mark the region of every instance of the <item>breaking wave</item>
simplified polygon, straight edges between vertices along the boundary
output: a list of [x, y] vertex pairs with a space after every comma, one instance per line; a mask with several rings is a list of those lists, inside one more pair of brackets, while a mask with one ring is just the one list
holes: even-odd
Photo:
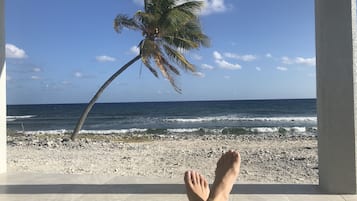
[[[107, 130], [81, 130], [80, 133], [83, 134], [108, 135], [113, 134], [139, 134], [137, 133], [144, 134], [198, 134], [202, 135], [207, 134], [231, 134], [235, 135], [252, 134], [261, 134], [278, 133], [283, 134], [287, 133], [294, 134], [317, 134], [317, 127], [253, 127], [249, 128], [245, 127], [237, 127], [235, 128], [222, 128], [218, 129], [196, 128], [186, 128], [164, 129], [145, 129], [133, 128], [129, 129]], [[57, 130], [50, 130], [28, 131], [23, 132], [26, 134], [69, 134], [73, 130], [59, 129]]]

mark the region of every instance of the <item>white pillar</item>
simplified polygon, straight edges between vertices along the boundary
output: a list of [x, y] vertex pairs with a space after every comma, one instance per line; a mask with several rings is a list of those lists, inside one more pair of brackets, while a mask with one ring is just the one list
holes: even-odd
[[6, 131], [7, 133], [6, 124], [6, 77], [5, 56], [5, 40], [4, 11], [4, 0], [0, 0], [0, 174], [6, 172], [7, 160], [6, 155], [7, 157], [6, 150]]
[[316, 40], [317, 72], [317, 101], [318, 123], [318, 145], [319, 167], [319, 184], [322, 190], [331, 193], [351, 193], [356, 194], [357, 187], [356, 176], [356, 115], [357, 110], [356, 71], [356, 35], [355, 30], [356, 22], [355, 18], [356, 12], [356, 0], [315, 0]]

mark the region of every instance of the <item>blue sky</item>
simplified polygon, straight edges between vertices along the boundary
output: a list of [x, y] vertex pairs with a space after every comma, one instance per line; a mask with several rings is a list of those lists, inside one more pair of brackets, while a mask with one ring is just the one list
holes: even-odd
[[[211, 46], [187, 53], [187, 57], [197, 68], [198, 73], [184, 73], [176, 79], [182, 90], [182, 94], [176, 93], [167, 80], [162, 77], [156, 78], [139, 62], [135, 63], [109, 86], [98, 102], [165, 101], [200, 100], [271, 99], [284, 98], [315, 98], [315, 59], [314, 0], [205, 0], [205, 6], [200, 15], [203, 31], [211, 38]], [[131, 15], [142, 8], [142, 0], [107, 0], [103, 1], [65, 0], [58, 1], [40, 0], [7, 0], [5, 9], [6, 13], [7, 104], [75, 103], [86, 103], [108, 77], [137, 54], [136, 46], [141, 39], [141, 33], [125, 30], [120, 35], [113, 30], [113, 20], [118, 13]]]

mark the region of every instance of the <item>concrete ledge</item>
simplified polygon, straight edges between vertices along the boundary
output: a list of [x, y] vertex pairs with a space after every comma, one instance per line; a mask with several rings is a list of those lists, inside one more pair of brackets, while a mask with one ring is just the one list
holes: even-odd
[[[14, 174], [4, 174], [0, 175], [0, 200], [14, 201], [21, 200], [81, 200], [126, 200], [135, 201], [139, 200], [152, 201], [165, 200], [170, 201], [187, 200], [185, 193], [185, 188], [183, 183], [174, 183], [168, 179], [137, 177], [103, 176], [95, 175], [51, 175], [29, 174]], [[343, 201], [348, 200], [352, 201], [357, 200], [357, 196], [349, 195], [330, 195], [322, 193], [319, 189], [317, 185], [301, 184], [235, 184], [231, 196], [230, 200], [260, 201], [264, 200], [285, 201], [297, 200], [312, 201], [320, 200], [326, 201], [330, 200], [337, 201]]]
[[[29, 184], [7, 185], [0, 185], [0, 194], [185, 194], [185, 188], [184, 184], [164, 184], [153, 183], [151, 184]], [[318, 185], [293, 184], [237, 184], [233, 186], [232, 194], [324, 194], [318, 190]]]

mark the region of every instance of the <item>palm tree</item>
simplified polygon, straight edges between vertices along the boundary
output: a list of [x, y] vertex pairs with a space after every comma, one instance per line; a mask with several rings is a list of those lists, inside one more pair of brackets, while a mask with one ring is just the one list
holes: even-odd
[[203, 1], [186, 1], [180, 4], [178, 0], [144, 0], [144, 11], [137, 11], [131, 19], [125, 15], [119, 14], [114, 21], [114, 28], [119, 34], [125, 28], [142, 32], [143, 38], [138, 45], [140, 51], [138, 55], [123, 66], [108, 79], [100, 88], [88, 104], [81, 116], [71, 136], [72, 141], [77, 136], [88, 114], [95, 103], [106, 87], [118, 76], [132, 64], [140, 59], [147, 68], [152, 72], [155, 77], [159, 76], [157, 70], [153, 65], [154, 63], [162, 74], [171, 84], [177, 93], [181, 93], [181, 89], [175, 84], [175, 76], [181, 75], [178, 66], [186, 71], [195, 72], [195, 67], [184, 57], [183, 52], [188, 50], [197, 49], [202, 46], [209, 47], [209, 38], [202, 32], [198, 16], [197, 14], [203, 5]]

